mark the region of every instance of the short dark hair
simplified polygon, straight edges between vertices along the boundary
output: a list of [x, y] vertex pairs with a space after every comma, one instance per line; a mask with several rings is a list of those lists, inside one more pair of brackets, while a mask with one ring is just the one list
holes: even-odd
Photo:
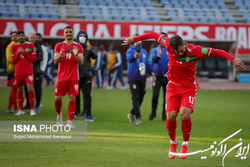
[[74, 29], [70, 26], [66, 26], [64, 29], [64, 30], [67, 29]]
[[164, 32], [162, 32], [160, 33], [168, 37], [168, 34]]
[[42, 37], [41, 33], [35, 33], [35, 35], [36, 35], [42, 38]]
[[135, 33], [132, 37], [138, 36], [140, 35], [136, 33], [136, 35]]
[[175, 50], [177, 50], [180, 45], [181, 47], [184, 43], [182, 38], [180, 37], [182, 36], [176, 35], [170, 38], [170, 43], [171, 47]]
[[17, 31], [17, 35], [22, 34], [24, 34], [25, 36], [24, 31]]
[[13, 31], [13, 33], [12, 31], [10, 35], [12, 36], [14, 33], [17, 33], [17, 31]]

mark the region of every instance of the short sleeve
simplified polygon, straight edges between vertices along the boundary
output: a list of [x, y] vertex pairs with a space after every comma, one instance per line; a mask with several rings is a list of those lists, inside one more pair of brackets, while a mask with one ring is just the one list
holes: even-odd
[[60, 43], [57, 43], [54, 50], [55, 53], [60, 53], [61, 46]]
[[82, 45], [78, 44], [79, 52], [77, 53], [83, 53], [83, 49]]

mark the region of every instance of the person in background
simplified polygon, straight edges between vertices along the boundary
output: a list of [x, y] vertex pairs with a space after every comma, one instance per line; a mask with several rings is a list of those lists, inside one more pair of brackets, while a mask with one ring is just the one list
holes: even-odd
[[103, 45], [100, 45], [100, 46], [99, 50], [97, 54], [97, 58], [95, 63], [96, 79], [96, 86], [97, 88], [101, 88], [103, 87], [104, 77], [104, 72], [106, 67], [107, 61], [107, 51], [105, 51], [105, 49]]
[[[139, 42], [132, 45], [130, 45], [130, 46], [126, 53], [126, 56], [128, 64], [127, 69], [128, 73], [127, 75], [131, 93], [132, 97], [132, 105], [133, 107], [128, 115], [128, 118], [130, 123], [134, 122], [134, 115], [136, 118], [136, 124], [142, 124], [141, 116], [140, 107], [143, 101], [144, 96], [146, 92], [146, 75], [148, 71], [151, 76], [152, 74], [153, 81], [157, 80], [156, 79], [153, 72], [151, 63], [146, 50], [142, 48], [141, 42]], [[138, 37], [138, 34], [133, 35]]]
[[[29, 34], [28, 41], [34, 44], [36, 48], [36, 52], [37, 58], [35, 62], [33, 62], [33, 66], [34, 82], [35, 98], [36, 102], [35, 107], [35, 111], [39, 111], [40, 110], [40, 106], [42, 91], [42, 84], [43, 72], [41, 69], [41, 63], [43, 60], [43, 54], [44, 54], [42, 49], [42, 45], [41, 41], [36, 40], [36, 36], [34, 33], [30, 33], [32, 34]], [[30, 106], [28, 98], [28, 94], [27, 87], [25, 87], [26, 104], [27, 105], [23, 108], [28, 109], [30, 108]]]
[[36, 42], [37, 40], [40, 44], [43, 52], [43, 59], [40, 64], [40, 68], [42, 72], [42, 74], [39, 78], [40, 81], [39, 82], [40, 86], [39, 84], [40, 101], [36, 102], [35, 110], [38, 111], [40, 110], [40, 106], [43, 106], [41, 105], [42, 93], [42, 86], [44, 73], [47, 65], [48, 59], [48, 52], [47, 48], [43, 45], [42, 41], [42, 37], [41, 33], [37, 33], [35, 34], [36, 36]]
[[107, 62], [108, 78], [108, 85], [107, 89], [112, 89], [113, 87], [111, 85], [111, 81], [115, 66], [114, 68], [114, 66], [116, 58], [116, 54], [115, 51], [114, 51], [112, 46], [110, 46], [108, 50], [108, 52], [106, 56], [107, 58]]
[[123, 68], [122, 59], [121, 53], [117, 50], [113, 51], [115, 52], [115, 62], [113, 66], [114, 66], [114, 69], [112, 77], [110, 84], [110, 89], [114, 89], [112, 88], [116, 87], [116, 83], [117, 79], [119, 79], [121, 83], [122, 86], [121, 89], [126, 89], [127, 87], [124, 82], [123, 80], [122, 73]]
[[[9, 96], [9, 100], [7, 110], [6, 112], [9, 113], [16, 113], [18, 112], [17, 99], [17, 89], [15, 81], [14, 70], [14, 65], [11, 58], [11, 47], [16, 44], [17, 44], [18, 40], [17, 39], [17, 32], [15, 31], [14, 30], [11, 34], [11, 41], [9, 45], [7, 46], [6, 51], [7, 70], [6, 70], [8, 74], [7, 81], [7, 86], [12, 88]], [[12, 110], [12, 105], [15, 108], [13, 109]]]
[[[154, 82], [153, 83], [152, 103], [152, 110], [148, 118], [148, 120], [152, 120], [156, 117], [156, 113], [158, 102], [159, 95], [161, 87], [162, 87], [163, 91], [163, 104], [162, 117], [162, 121], [166, 121], [165, 106], [166, 87], [168, 83], [168, 80], [166, 76], [165, 78], [165, 74], [168, 72], [168, 68], [167, 64], [169, 60], [168, 57], [166, 48], [159, 44], [157, 44], [159, 45], [151, 50], [151, 55], [153, 67], [153, 71], [154, 71], [156, 77], [156, 81]], [[168, 36], [167, 34], [162, 32], [161, 34]]]
[[45, 75], [44, 75], [47, 82], [47, 84], [45, 85], [49, 86], [50, 84], [51, 81], [53, 86], [55, 82], [54, 79], [54, 78], [51, 74], [51, 70], [54, 63], [53, 64], [54, 55], [54, 51], [51, 44], [46, 44], [48, 52], [48, 56], [47, 65], [45, 69]]
[[23, 31], [18, 31], [17, 34], [18, 42], [16, 45], [12, 45], [11, 50], [11, 57], [12, 61], [15, 66], [15, 70], [14, 70], [16, 86], [18, 87], [18, 99], [19, 109], [17, 113], [15, 115], [19, 116], [21, 115], [25, 115], [23, 104], [24, 99], [23, 92], [23, 88], [24, 82], [27, 86], [28, 94], [28, 99], [30, 106], [30, 115], [35, 117], [36, 113], [34, 110], [34, 97], [35, 97], [33, 85], [34, 81], [33, 68], [32, 62], [36, 62], [36, 51], [35, 46], [33, 43], [27, 42], [25, 40], [25, 35]]
[[[79, 42], [82, 46], [83, 48], [84, 64], [78, 66], [79, 68], [79, 74], [80, 78], [79, 83], [79, 95], [76, 96], [76, 108], [75, 112], [76, 116], [82, 116], [86, 115], [85, 120], [88, 121], [95, 121], [95, 118], [92, 117], [91, 110], [91, 106], [92, 100], [91, 96], [92, 80], [91, 60], [91, 58], [95, 60], [97, 56], [96, 53], [89, 43], [88, 40], [88, 36], [86, 32], [84, 31], [79, 31], [77, 35], [77, 42]], [[80, 90], [82, 89], [84, 106], [83, 109], [83, 111], [84, 112], [80, 113]]]

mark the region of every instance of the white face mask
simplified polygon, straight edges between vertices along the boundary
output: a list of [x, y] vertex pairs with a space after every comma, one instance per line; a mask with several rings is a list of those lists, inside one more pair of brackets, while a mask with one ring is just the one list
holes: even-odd
[[86, 38], [82, 36], [80, 38], [79, 36], [79, 41], [82, 45], [83, 44], [86, 42]]
[[137, 42], [135, 42], [134, 45], [135, 46], [137, 47], [141, 45], [141, 41]]

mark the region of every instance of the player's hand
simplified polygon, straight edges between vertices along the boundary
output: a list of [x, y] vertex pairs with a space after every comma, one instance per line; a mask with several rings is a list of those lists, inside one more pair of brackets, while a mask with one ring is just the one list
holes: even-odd
[[20, 47], [19, 46], [18, 53], [20, 54], [24, 54], [24, 49]]
[[233, 64], [234, 68], [238, 71], [238, 67], [239, 65], [242, 69], [246, 70], [246, 66], [245, 65], [242, 61], [242, 60], [238, 58], [234, 58], [233, 60]]
[[157, 56], [160, 57], [161, 57], [162, 51], [161, 52], [161, 47], [158, 47], [157, 50]]
[[73, 52], [76, 57], [78, 53], [79, 52], [79, 48], [75, 46], [74, 45]]
[[157, 81], [156, 80], [156, 76], [152, 75], [153, 82]]
[[122, 45], [127, 45], [134, 44], [133, 37], [129, 37], [127, 38], [123, 41]]
[[60, 57], [62, 57], [60, 58], [65, 57], [65, 49], [63, 48], [61, 48], [60, 53]]

